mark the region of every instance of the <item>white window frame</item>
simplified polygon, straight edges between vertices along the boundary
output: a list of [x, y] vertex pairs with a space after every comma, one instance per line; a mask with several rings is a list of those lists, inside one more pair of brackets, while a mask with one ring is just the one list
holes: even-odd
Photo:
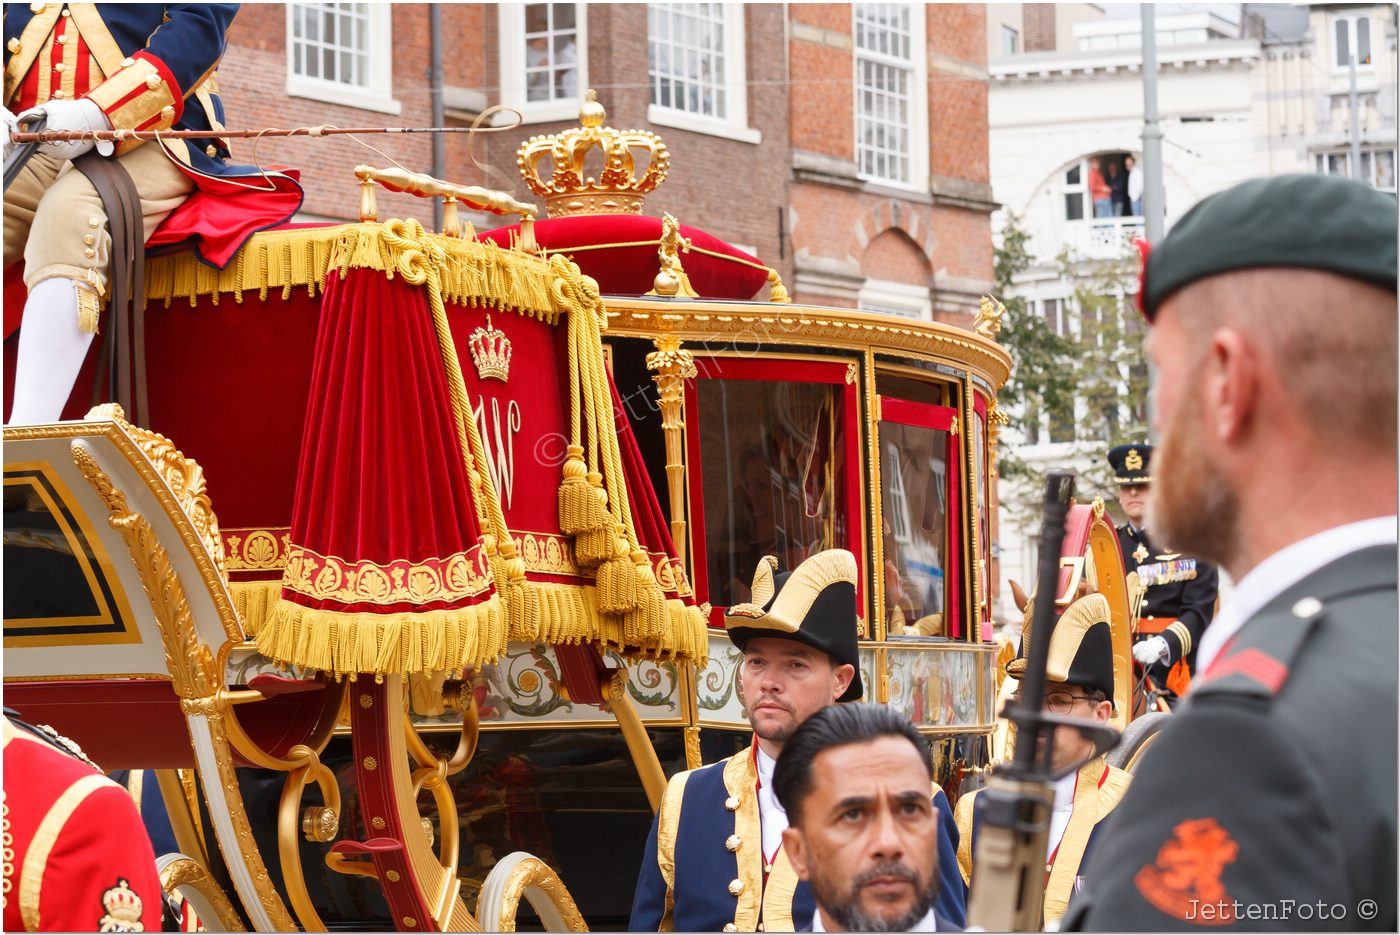
[[[1019, 54], [1021, 50], [1020, 39], [1020, 32], [1011, 26], [1002, 23], [1001, 32], [1001, 55], [1014, 55]], [[1007, 48], [1009, 38], [1010, 42], [1011, 49]]]
[[724, 85], [727, 116], [721, 119], [651, 102], [650, 50], [651, 34], [651, 4], [647, 4], [648, 88], [648, 102], [647, 120], [654, 125], [692, 131], [753, 144], [761, 143], [762, 131], [749, 126], [746, 57], [745, 3], [723, 3]]
[[[852, 5], [852, 50], [853, 124], [854, 146], [859, 178], [869, 183], [896, 189], [924, 192], [929, 191], [929, 151], [927, 42], [926, 37], [926, 4], [909, 2], [910, 18], [910, 60], [903, 60], [862, 49], [855, 44], [856, 29], [855, 25], [856, 5]], [[909, 155], [910, 179], [905, 182], [859, 172], [860, 136], [859, 132], [860, 104], [859, 70], [862, 59], [901, 68], [912, 67], [911, 124], [908, 131], [911, 143]]]
[[862, 310], [894, 315], [925, 321], [932, 321], [932, 306], [929, 288], [902, 282], [876, 279], [866, 279], [860, 288], [858, 295], [858, 306]]
[[[1363, 181], [1379, 191], [1396, 192], [1397, 173], [1400, 173], [1400, 159], [1395, 148], [1389, 147], [1366, 147], [1361, 150], [1363, 171], [1369, 170]], [[1312, 154], [1312, 171], [1316, 174], [1335, 174], [1345, 178], [1352, 178], [1349, 150], [1337, 150], [1317, 151]], [[1378, 185], [1378, 154], [1390, 154], [1392, 170], [1390, 187], [1382, 187]], [[1339, 159], [1343, 167], [1342, 173], [1331, 173], [1328, 168], [1331, 159]]]
[[889, 496], [891, 508], [889, 515], [891, 522], [891, 536], [902, 545], [911, 545], [913, 540], [911, 516], [903, 477], [900, 450], [897, 444], [892, 442], [887, 444], [886, 472], [887, 476], [886, 485]]
[[306, 98], [359, 109], [394, 115], [402, 113], [402, 104], [392, 96], [392, 8], [389, 3], [366, 3], [368, 18], [366, 55], [367, 59], [368, 85], [362, 88], [338, 82], [297, 74], [294, 69], [294, 18], [299, 8], [324, 4], [287, 3], [285, 21], [286, 61], [286, 93], [292, 97]]
[[1377, 46], [1376, 24], [1372, 20], [1370, 16], [1364, 13], [1330, 15], [1327, 21], [1327, 36], [1330, 70], [1332, 74], [1349, 74], [1350, 66], [1349, 62], [1338, 62], [1340, 52], [1336, 40], [1337, 24], [1346, 23], [1349, 56], [1356, 53], [1357, 46], [1357, 23], [1361, 20], [1367, 20], [1368, 41], [1371, 61], [1367, 62], [1358, 59], [1356, 65], [1358, 73], [1369, 73], [1373, 71]]
[[[527, 93], [525, 47], [525, 3], [512, 2], [495, 5], [498, 14], [499, 60], [499, 74], [502, 104], [520, 111], [523, 123], [529, 124], [571, 119], [578, 117], [586, 91], [589, 87], [588, 58], [587, 3], [575, 3], [575, 14], [579, 97], [575, 99], [556, 99], [548, 101], [529, 101]], [[513, 115], [503, 114], [492, 123], [514, 123]]]

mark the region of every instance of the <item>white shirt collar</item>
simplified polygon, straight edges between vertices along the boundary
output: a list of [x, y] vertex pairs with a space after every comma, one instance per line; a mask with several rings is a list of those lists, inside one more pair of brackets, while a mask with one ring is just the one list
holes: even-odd
[[1289, 545], [1263, 560], [1237, 583], [1230, 599], [1206, 630], [1198, 648], [1196, 672], [1204, 674], [1224, 646], [1244, 624], [1277, 596], [1310, 574], [1346, 555], [1364, 548], [1397, 543], [1397, 516], [1390, 515], [1334, 527]]
[[[908, 931], [914, 932], [937, 932], [935, 913], [931, 908], [924, 918]], [[814, 933], [826, 932], [822, 922], [822, 917], [820, 909], [816, 909], [813, 914], [812, 924]]]
[[776, 764], [776, 760], [768, 756], [756, 743], [756, 763], [758, 775], [758, 801], [760, 812], [760, 826], [763, 857], [765, 864], [775, 856], [782, 843], [782, 835], [788, 824], [786, 813], [774, 794], [772, 779]]

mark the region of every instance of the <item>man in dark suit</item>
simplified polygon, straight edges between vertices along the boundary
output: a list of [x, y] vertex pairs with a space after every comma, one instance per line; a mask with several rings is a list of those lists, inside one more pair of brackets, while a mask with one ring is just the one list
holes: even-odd
[[1218, 561], [1239, 582], [1199, 648], [1200, 677], [1142, 761], [1135, 782], [1103, 830], [1104, 839], [1091, 856], [1086, 886], [1071, 902], [1063, 929], [1120, 931], [1213, 928], [1396, 930], [1397, 676], [1397, 406], [1396, 204], [1393, 197], [1339, 177], [1300, 175], [1250, 181], [1207, 199], [1183, 216], [1147, 260], [1143, 296], [1157, 378], [1158, 475], [1150, 508], [1154, 526], [1173, 546]]
[[[811, 925], [814, 908], [811, 887], [799, 879], [781, 834], [789, 821], [774, 792], [774, 769], [784, 746], [806, 719], [836, 702], [856, 701], [864, 693], [859, 670], [856, 599], [857, 564], [852, 553], [834, 548], [809, 557], [793, 573], [775, 576], [777, 560], [766, 556], [755, 571], [750, 602], [729, 607], [724, 620], [729, 639], [744, 653], [738, 685], [754, 730], [754, 743], [742, 753], [671, 778], [646, 845], [629, 924], [630, 931], [790, 931]], [[945, 914], [960, 922], [965, 916], [965, 903], [956, 867], [957, 832], [946, 795], [935, 786], [930, 801], [939, 819], [938, 845], [951, 883], [941, 893]]]
[[1126, 569], [1136, 571], [1145, 590], [1133, 652], [1135, 659], [1147, 669], [1155, 685], [1171, 705], [1188, 690], [1199, 644], [1213, 616], [1218, 593], [1218, 573], [1213, 565], [1165, 548], [1150, 538], [1146, 529], [1146, 507], [1151, 488], [1153, 447], [1146, 444], [1116, 446], [1108, 452], [1108, 459], [1120, 488], [1119, 502], [1128, 522], [1116, 528]]
[[811, 883], [818, 911], [811, 917], [811, 932], [912, 932], [956, 930], [954, 924], [934, 913], [939, 879], [938, 857], [939, 815], [927, 792], [934, 773], [929, 744], [904, 716], [882, 705], [854, 704], [824, 708], [802, 724], [785, 745], [774, 774], [774, 789], [790, 820], [782, 842], [801, 879]]

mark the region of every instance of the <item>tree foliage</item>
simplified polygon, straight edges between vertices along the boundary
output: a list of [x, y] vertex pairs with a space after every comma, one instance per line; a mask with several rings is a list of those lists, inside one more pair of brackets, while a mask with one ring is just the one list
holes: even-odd
[[[1112, 492], [1112, 481], [1103, 453], [1114, 444], [1143, 440], [1147, 434], [1146, 401], [1148, 382], [1143, 346], [1145, 327], [1131, 301], [1136, 288], [1136, 253], [1127, 243], [1119, 255], [1109, 259], [1085, 259], [1064, 251], [1055, 262], [1058, 277], [1074, 286], [1068, 304], [1073, 321], [1067, 336], [1056, 333], [1041, 315], [1027, 307], [1018, 278], [1033, 266], [1028, 236], [1014, 215], [1003, 228], [1001, 245], [995, 250], [996, 289], [1007, 309], [999, 339], [1013, 356], [1014, 372], [1000, 396], [1021, 436], [1046, 413], [1058, 424], [1060, 438], [1073, 441], [1073, 466], [1091, 465], [1079, 480], [1080, 499]], [[1029, 462], [1011, 445], [1003, 444], [999, 451], [1000, 474], [1026, 492], [1025, 503], [1004, 502], [1011, 513], [1030, 515], [1037, 507], [1046, 466]]]

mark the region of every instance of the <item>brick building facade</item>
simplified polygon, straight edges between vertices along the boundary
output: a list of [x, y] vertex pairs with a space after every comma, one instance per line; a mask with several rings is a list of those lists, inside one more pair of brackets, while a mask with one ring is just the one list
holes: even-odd
[[[467, 126], [491, 103], [514, 105], [525, 115], [525, 125], [477, 137], [469, 149], [467, 134], [447, 136], [442, 174], [451, 181], [495, 187], [526, 197], [515, 167], [515, 149], [525, 138], [573, 127], [582, 90], [594, 87], [613, 127], [651, 129], [663, 137], [673, 157], [669, 178], [647, 202], [648, 213], [666, 212], [749, 250], [779, 271], [796, 301], [893, 311], [968, 325], [992, 279], [985, 14], [981, 5], [861, 4], [642, 5], [638, 4], [350, 4], [245, 4], [232, 28], [219, 79], [231, 127], [432, 125], [431, 25], [439, 19], [447, 125]], [[358, 202], [352, 171], [356, 163], [389, 164], [383, 155], [344, 138], [263, 140], [255, 159], [303, 169], [307, 217], [353, 218]], [[358, 137], [413, 171], [433, 172], [431, 136], [425, 134]], [[386, 193], [380, 214], [432, 219], [428, 203]], [[254, 161], [252, 141], [235, 141], [236, 159]]]

